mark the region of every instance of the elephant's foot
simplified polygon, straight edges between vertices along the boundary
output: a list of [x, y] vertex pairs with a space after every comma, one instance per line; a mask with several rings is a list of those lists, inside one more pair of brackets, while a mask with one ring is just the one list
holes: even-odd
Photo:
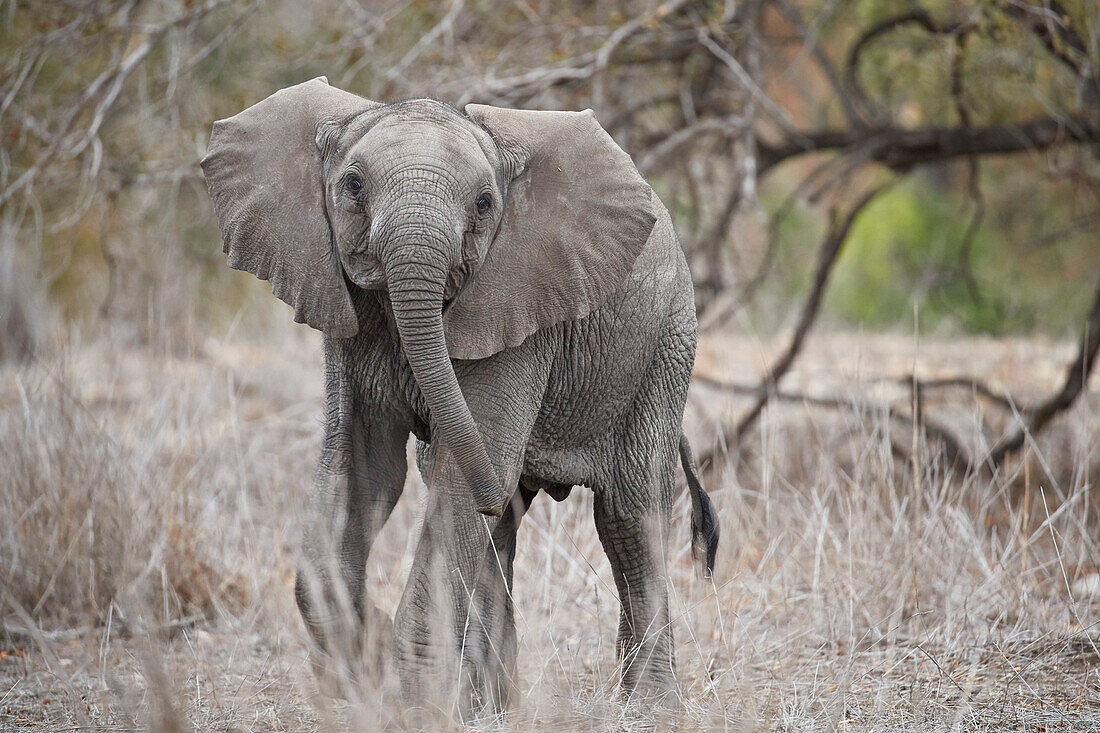
[[646, 721], [647, 725], [653, 723], [658, 731], [675, 728], [675, 719], [682, 709], [682, 696], [676, 679], [671, 652], [671, 636], [662, 634], [648, 643], [621, 651], [622, 674], [619, 689], [619, 700], [627, 719]]
[[488, 663], [476, 649], [455, 644], [453, 640], [438, 640], [430, 645], [426, 643], [411, 644], [395, 640], [394, 664], [401, 683], [403, 695], [410, 709], [419, 710], [418, 717], [428, 716], [432, 721], [424, 720], [419, 723], [438, 722], [439, 715], [451, 725], [482, 724], [496, 719], [505, 711], [513, 683], [512, 674], [505, 674], [501, 666]]
[[677, 687], [653, 686], [646, 685], [628, 692], [624, 689], [620, 690], [619, 702], [622, 712], [622, 720], [631, 723], [622, 727], [626, 730], [675, 730], [683, 727], [683, 707], [681, 695]]
[[381, 687], [389, 671], [390, 651], [393, 624], [388, 616], [372, 605], [368, 605], [361, 619], [347, 619], [343, 617], [335, 617], [321, 621], [313, 618], [306, 622], [311, 638], [309, 653], [311, 665], [321, 691], [326, 697], [353, 700], [360, 696], [364, 688], [375, 689]]
[[619, 691], [620, 700], [629, 706], [640, 704], [648, 708], [657, 707], [668, 710], [678, 709], [681, 701], [679, 688], [671, 662], [667, 657], [660, 656], [661, 662], [654, 664], [654, 657], [650, 657], [647, 665], [641, 655], [655, 650], [643, 648], [623, 657], [623, 671]]
[[460, 709], [462, 720], [467, 722], [491, 720], [500, 716], [507, 708], [509, 698], [515, 683], [513, 670], [506, 670], [503, 666], [484, 659], [468, 659], [464, 661], [459, 693]]

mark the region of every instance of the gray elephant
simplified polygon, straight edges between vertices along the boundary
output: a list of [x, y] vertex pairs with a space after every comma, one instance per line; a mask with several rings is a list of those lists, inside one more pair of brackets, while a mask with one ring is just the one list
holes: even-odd
[[696, 324], [691, 276], [665, 207], [591, 113], [521, 111], [469, 104], [464, 113], [424, 98], [383, 105], [337, 89], [320, 78], [281, 91], [231, 118], [215, 122], [203, 167], [231, 266], [270, 281], [273, 293], [293, 307], [296, 319], [324, 332], [326, 402], [324, 444], [310, 505], [295, 595], [322, 669], [356, 662], [364, 618], [372, 612], [364, 590], [366, 555], [404, 488], [408, 435], [416, 435], [420, 467], [431, 496], [410, 577], [394, 620], [392, 654], [404, 691], [415, 698], [450, 690], [466, 712], [503, 709], [512, 681], [516, 650], [511, 588], [517, 524], [538, 491], [562, 501], [577, 484], [594, 491], [594, 523], [613, 570], [621, 604], [618, 644], [623, 692], [665, 693], [676, 685], [667, 584], [667, 546], [677, 452], [687, 476], [693, 503], [693, 553], [709, 574], [718, 540], [717, 520], [696, 475], [680, 426], [694, 357]]

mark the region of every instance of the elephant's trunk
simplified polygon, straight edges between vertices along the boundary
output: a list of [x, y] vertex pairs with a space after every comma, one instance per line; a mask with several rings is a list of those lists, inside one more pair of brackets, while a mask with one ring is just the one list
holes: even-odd
[[[386, 260], [387, 282], [394, 316], [404, 352], [430, 411], [434, 440], [440, 440], [455, 457], [455, 461], [472, 491], [478, 511], [486, 515], [501, 516], [504, 499], [501, 485], [459, 386], [446, 346], [442, 321], [442, 309], [447, 270], [445, 265], [428, 262], [432, 255], [446, 250], [423, 241], [424, 229], [418, 226], [421, 242], [390, 242], [395, 246], [385, 248], [396, 254]], [[418, 253], [419, 261], [413, 261], [408, 253]]]

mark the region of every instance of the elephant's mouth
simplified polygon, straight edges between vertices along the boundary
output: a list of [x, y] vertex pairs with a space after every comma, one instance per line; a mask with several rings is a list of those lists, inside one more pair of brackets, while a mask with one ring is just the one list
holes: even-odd
[[472, 261], [464, 260], [448, 272], [444, 287], [444, 291], [443, 310], [446, 311], [447, 307], [455, 300], [470, 278], [472, 271]]
[[379, 260], [365, 251], [348, 254], [346, 264], [341, 262], [341, 268], [347, 281], [362, 289], [369, 290], [376, 290], [385, 287], [385, 275], [383, 266]]

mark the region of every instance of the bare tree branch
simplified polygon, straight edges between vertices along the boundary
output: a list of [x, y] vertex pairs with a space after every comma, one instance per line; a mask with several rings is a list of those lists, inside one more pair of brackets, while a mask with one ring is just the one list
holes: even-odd
[[[50, 143], [17, 178], [0, 192], [0, 207], [21, 191], [33, 185], [35, 177], [60, 154], [67, 160], [81, 155], [96, 138], [108, 111], [118, 98], [123, 83], [172, 29], [195, 22], [231, 2], [231, 0], [207, 0], [207, 2], [153, 28], [139, 45], [123, 57], [115, 59], [87, 88], [77, 103], [66, 112], [58, 128], [50, 132]], [[69, 139], [73, 126], [94, 101], [91, 119], [74, 141]], [[124, 38], [116, 50], [122, 51], [127, 45]]]
[[[958, 268], [972, 300], [977, 303], [982, 303], [982, 297], [971, 263], [971, 255], [974, 243], [985, 216], [986, 206], [980, 183], [980, 158], [974, 154], [966, 158], [968, 173], [968, 191], [973, 207], [973, 211], [958, 252]], [[969, 129], [972, 125], [971, 116], [965, 100], [964, 77], [963, 69], [968, 31], [963, 29], [959, 31], [951, 61], [951, 94], [961, 126]]]
[[[829, 410], [846, 411], [868, 416], [884, 415], [888, 420], [897, 422], [906, 427], [913, 427], [913, 417], [887, 404], [854, 398], [818, 397], [803, 392], [775, 389], [772, 396], [775, 401]], [[916, 425], [926, 437], [941, 444], [947, 465], [968, 465], [966, 453], [950, 430], [938, 422], [923, 416]], [[704, 375], [696, 374], [692, 376], [694, 382], [739, 396], [756, 397], [759, 393], [759, 386], [720, 380]], [[706, 451], [697, 456], [699, 465], [713, 461], [714, 451]], [[894, 451], [902, 460], [908, 460], [910, 456], [895, 444]]]
[[836, 189], [848, 182], [853, 174], [867, 162], [866, 156], [858, 152], [850, 156], [830, 158], [817, 165], [789, 192], [784, 200], [769, 217], [767, 227], [767, 239], [764, 251], [751, 275], [741, 282], [736, 293], [726, 299], [723, 307], [709, 308], [700, 318], [700, 331], [708, 331], [716, 327], [736, 309], [746, 307], [754, 301], [760, 288], [771, 274], [780, 244], [779, 226], [799, 201], [815, 202], [828, 192]]
[[1080, 78], [1084, 88], [1084, 103], [1089, 106], [1100, 105], [1100, 81], [1097, 77], [1087, 43], [1070, 24], [1070, 15], [1058, 0], [1043, 0], [1042, 6], [1034, 6], [1020, 0], [1009, 0], [1003, 5], [1009, 15], [1019, 20], [1044, 46], [1051, 55]]
[[605, 103], [605, 94], [604, 90], [607, 68], [616, 49], [628, 38], [644, 26], [658, 19], [664, 18], [677, 12], [687, 4], [688, 0], [669, 0], [661, 5], [650, 15], [640, 15], [618, 27], [601, 47], [595, 56], [592, 83], [592, 106], [599, 111], [604, 109]]
[[1044, 118], [1019, 123], [966, 127], [930, 127], [911, 129], [885, 127], [866, 130], [852, 129], [815, 131], [803, 133], [800, 141], [788, 142], [775, 146], [760, 143], [761, 171], [766, 171], [786, 160], [806, 153], [836, 150], [845, 151], [864, 148], [870, 151], [869, 158], [894, 170], [905, 171], [917, 165], [947, 161], [962, 157], [1034, 152], [1069, 143], [1100, 144], [1100, 114], [1079, 114], [1060, 119]]
[[976, 378], [962, 376], [920, 380], [911, 375], [889, 380], [895, 383], [909, 387], [915, 387], [919, 396], [923, 398], [926, 393], [946, 389], [961, 389], [968, 390], [984, 398], [1000, 408], [1011, 412], [1019, 409], [1018, 403], [1009, 396], [994, 390], [981, 380]]
[[637, 166], [643, 175], [649, 175], [662, 160], [687, 144], [697, 141], [701, 137], [707, 135], [718, 135], [728, 139], [734, 137], [744, 130], [751, 120], [742, 116], [732, 116], [727, 118], [710, 118], [699, 121], [693, 125], [678, 130], [650, 149], [639, 159]]
[[793, 139], [806, 144], [811, 144], [809, 140], [804, 140], [802, 134], [795, 125], [788, 112], [777, 104], [760, 88], [756, 82], [740, 63], [730, 54], [713, 40], [706, 29], [699, 29], [698, 34], [699, 42], [730, 70], [733, 77], [745, 90], [760, 107], [766, 111], [771, 119], [775, 122]]
[[438, 23], [420, 37], [396, 64], [387, 69], [383, 76], [384, 84], [382, 94], [387, 95], [392, 93], [392, 82], [401, 78], [407, 68], [419, 58], [421, 54], [435, 43], [439, 37], [450, 32], [458, 16], [463, 10], [465, 6], [465, 0], [452, 0], [448, 9]]

